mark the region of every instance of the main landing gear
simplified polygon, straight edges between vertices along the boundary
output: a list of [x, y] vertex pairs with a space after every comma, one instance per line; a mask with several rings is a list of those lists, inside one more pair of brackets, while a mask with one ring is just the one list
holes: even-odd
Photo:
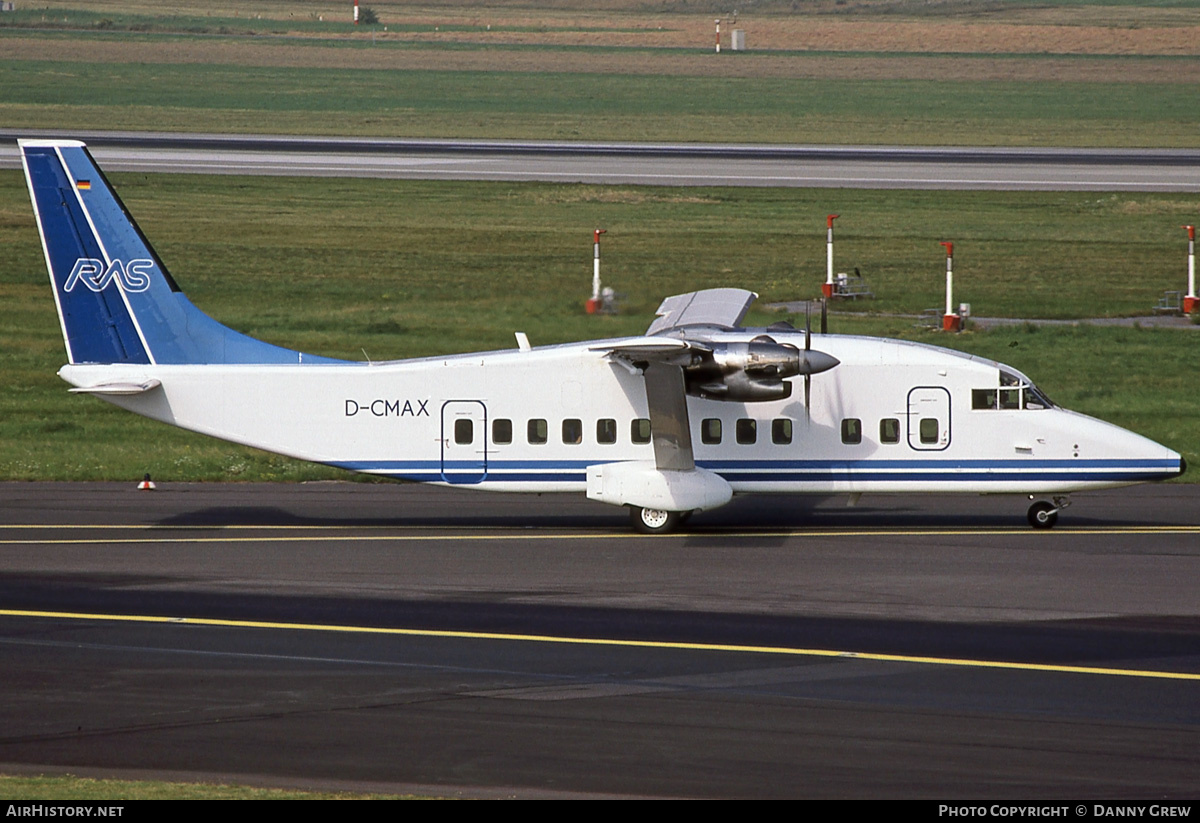
[[[1053, 503], [1043, 500], [1035, 502], [1028, 508], [1027, 519], [1031, 526], [1038, 529], [1051, 529], [1056, 523], [1059, 512], [1070, 505], [1071, 501], [1063, 496], [1053, 498]], [[1030, 495], [1031, 501], [1034, 496]]]
[[666, 534], [675, 530], [689, 519], [692, 512], [680, 512], [636, 507], [631, 507], [631, 518], [635, 530], [643, 534]]

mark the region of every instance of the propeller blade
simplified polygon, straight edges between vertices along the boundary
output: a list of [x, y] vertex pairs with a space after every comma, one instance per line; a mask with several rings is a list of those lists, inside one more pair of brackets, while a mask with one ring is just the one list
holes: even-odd
[[821, 334], [827, 334], [827, 300], [822, 299], [821, 304]]
[[811, 302], [806, 302], [806, 314], [805, 337], [805, 351], [809, 351], [811, 348], [811, 313], [812, 306]]

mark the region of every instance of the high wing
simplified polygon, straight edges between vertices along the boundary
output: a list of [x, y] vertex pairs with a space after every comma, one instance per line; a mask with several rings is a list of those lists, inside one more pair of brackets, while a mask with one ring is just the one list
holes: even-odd
[[737, 328], [751, 305], [758, 295], [751, 291], [733, 288], [721, 288], [696, 291], [666, 298], [656, 312], [657, 317], [646, 333], [652, 335], [692, 326], [726, 329]]
[[[722, 505], [733, 495], [725, 479], [696, 466], [686, 399], [688, 395], [717, 400], [748, 402], [785, 399], [793, 389], [787, 378], [804, 374], [807, 383], [810, 375], [836, 367], [838, 359], [810, 348], [807, 334], [805, 350], [763, 334], [746, 339], [723, 339], [721, 333], [735, 331], [757, 295], [744, 289], [708, 289], [665, 298], [645, 337], [614, 341], [591, 347], [644, 378], [655, 458], [654, 467], [641, 463], [619, 463], [589, 468], [589, 497], [645, 510], [653, 520], [671, 512], [685, 512]], [[639, 526], [658, 531], [643, 513]]]

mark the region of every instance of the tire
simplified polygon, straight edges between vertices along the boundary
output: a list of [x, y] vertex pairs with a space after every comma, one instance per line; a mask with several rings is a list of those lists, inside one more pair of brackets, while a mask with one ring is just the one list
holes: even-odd
[[1046, 501], [1039, 501], [1030, 506], [1027, 515], [1030, 525], [1036, 529], [1048, 529], [1053, 528], [1057, 521], [1058, 514], [1054, 505]]
[[631, 511], [631, 517], [635, 530], [643, 534], [665, 534], [675, 530], [680, 525], [681, 519], [680, 513], [662, 510], [633, 507]]

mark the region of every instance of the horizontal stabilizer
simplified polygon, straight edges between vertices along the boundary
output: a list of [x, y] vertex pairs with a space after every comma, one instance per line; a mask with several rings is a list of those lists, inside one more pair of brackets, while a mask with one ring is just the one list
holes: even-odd
[[161, 386], [161, 382], [156, 379], [151, 379], [141, 383], [121, 382], [107, 383], [84, 387], [77, 387], [69, 389], [69, 393], [79, 393], [114, 396], [127, 396], [145, 393]]

